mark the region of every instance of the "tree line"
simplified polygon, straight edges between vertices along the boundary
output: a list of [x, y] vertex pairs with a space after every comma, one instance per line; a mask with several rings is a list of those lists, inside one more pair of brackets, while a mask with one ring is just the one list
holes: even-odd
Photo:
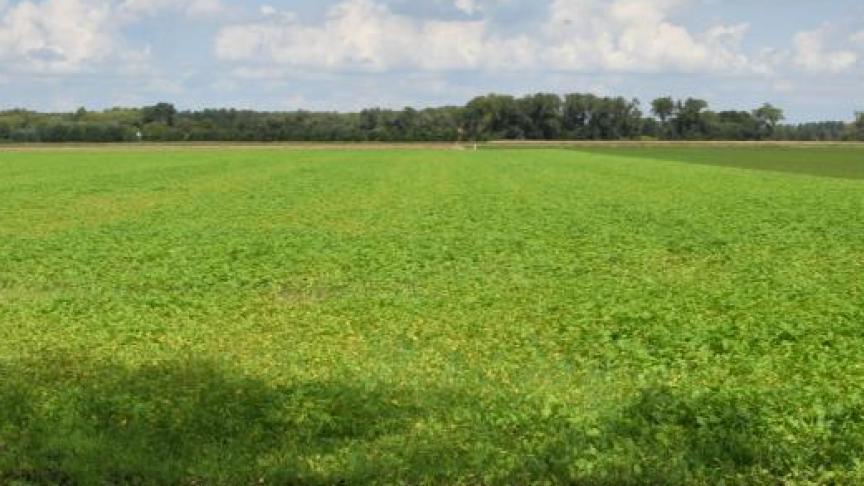
[[643, 107], [639, 100], [577, 93], [561, 96], [550, 93], [540, 93], [522, 97], [494, 94], [474, 98], [464, 106], [395, 110], [374, 108], [352, 113], [298, 111], [294, 112], [265, 112], [229, 109], [208, 109], [197, 111], [179, 111], [169, 102], [138, 108], [113, 108], [102, 111], [88, 111], [82, 108], [72, 113], [42, 113], [21, 109], [0, 111], [0, 142], [34, 143], [42, 142], [224, 141], [272, 142], [279, 141], [407, 141], [564, 140], [780, 140], [823, 141], [864, 140], [864, 112], [856, 114], [854, 122], [833, 121], [799, 124], [784, 124], [783, 110], [767, 103], [750, 111], [713, 111], [705, 100], [690, 98], [682, 100], [662, 96]]

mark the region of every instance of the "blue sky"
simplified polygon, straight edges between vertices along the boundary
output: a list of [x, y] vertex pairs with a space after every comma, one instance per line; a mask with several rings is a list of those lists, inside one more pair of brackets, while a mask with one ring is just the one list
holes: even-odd
[[649, 100], [660, 95], [704, 97], [717, 109], [750, 108], [767, 101], [785, 108], [790, 121], [850, 119], [854, 110], [864, 110], [864, 1], [748, 0], [249, 0], [0, 0], [0, 108], [26, 107], [44, 110], [96, 109], [171, 101], [181, 108], [234, 107], [274, 110], [352, 110], [369, 106], [399, 107], [462, 104], [475, 95], [496, 91], [518, 95], [538, 91], [612, 94]]

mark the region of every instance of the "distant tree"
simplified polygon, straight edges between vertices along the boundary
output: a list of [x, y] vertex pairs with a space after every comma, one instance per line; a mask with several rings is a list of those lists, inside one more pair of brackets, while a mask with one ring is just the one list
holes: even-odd
[[379, 108], [365, 109], [360, 112], [359, 119], [359, 128], [364, 135], [364, 140], [373, 141], [380, 141], [386, 138], [386, 130], [383, 111]]
[[753, 111], [753, 116], [759, 124], [763, 132], [769, 137], [773, 136], [777, 125], [781, 121], [785, 118], [782, 109], [774, 107], [769, 103], [765, 103], [759, 108]]
[[859, 140], [864, 140], [864, 112], [856, 112], [856, 120], [854, 124], [855, 128], [856, 128], [857, 136]]
[[594, 115], [595, 110], [599, 102], [599, 98], [592, 94], [586, 94], [575, 93], [564, 96], [562, 119], [565, 136], [569, 138], [578, 139], [584, 139], [589, 138], [589, 125]]
[[83, 120], [86, 116], [87, 114], [87, 110], [83, 107], [79, 107], [73, 115], [72, 118], [75, 121], [79, 121]]
[[643, 118], [640, 133], [641, 137], [646, 137], [650, 139], [654, 139], [659, 138], [663, 136], [663, 129], [659, 121], [655, 118], [648, 117], [650, 118]]
[[588, 126], [590, 138], [601, 140], [605, 139], [614, 140], [633, 138], [638, 135], [641, 128], [641, 113], [638, 99], [628, 100], [622, 97], [604, 97], [597, 100], [592, 118]]
[[144, 124], [153, 123], [161, 123], [168, 126], [173, 126], [177, 113], [177, 111], [173, 104], [161, 102], [153, 106], [146, 107], [142, 109], [142, 120]]
[[531, 125], [531, 121], [527, 119], [515, 97], [505, 95], [491, 94], [475, 98], [468, 103], [463, 112], [463, 124], [466, 130], [466, 135], [473, 140], [479, 140], [500, 138], [511, 139], [521, 139], [526, 137], [525, 128]]
[[557, 94], [540, 93], [519, 99], [517, 104], [520, 112], [518, 119], [521, 123], [521, 131], [528, 139], [556, 139], [560, 137], [562, 128], [562, 100]]
[[689, 98], [684, 101], [678, 101], [676, 105], [676, 118], [673, 120], [677, 135], [681, 138], [690, 139], [697, 139], [705, 137], [708, 131], [705, 119], [704, 112], [708, 107], [708, 103], [701, 99]]
[[642, 126], [643, 114], [640, 107], [641, 103], [639, 99], [635, 98], [629, 100], [620, 97], [616, 99], [616, 113], [620, 120], [620, 133], [622, 138], [634, 138], [639, 136]]
[[628, 100], [622, 97], [600, 97], [590, 94], [583, 94], [575, 93], [564, 96], [562, 115], [564, 136], [574, 139], [610, 139], [614, 140], [638, 137], [643, 131], [643, 121], [638, 99]]
[[395, 114], [395, 118], [393, 122], [394, 130], [397, 133], [400, 140], [415, 140], [422, 139], [427, 135], [417, 128], [421, 123], [421, 115], [418, 111], [411, 107], [406, 107]]
[[823, 122], [807, 123], [795, 125], [778, 125], [775, 132], [775, 138], [785, 140], [808, 141], [825, 141], [851, 139], [851, 125], [838, 121]]
[[539, 93], [517, 98], [507, 95], [493, 94], [477, 97], [464, 106], [449, 106], [419, 110], [410, 107], [398, 110], [374, 108], [352, 113], [298, 111], [292, 112], [261, 112], [231, 109], [210, 109], [180, 112], [168, 102], [140, 108], [115, 107], [100, 112], [80, 109], [70, 113], [39, 113], [23, 109], [0, 110], [0, 141], [12, 142], [69, 141], [94, 142], [136, 141], [140, 130], [145, 140], [160, 141], [184, 140], [205, 141], [441, 141], [503, 139], [578, 139], [609, 140], [632, 139], [640, 136], [716, 140], [752, 140], [767, 137], [788, 140], [864, 140], [864, 113], [857, 113], [854, 122], [833, 121], [792, 125], [782, 124], [782, 111], [767, 104], [754, 111], [709, 111], [707, 101], [693, 98], [677, 101], [667, 97], [652, 101], [650, 108], [656, 117], [643, 118], [639, 100], [620, 97], [601, 97], [591, 94], [573, 93], [560, 96], [550, 93]]
[[670, 97], [661, 97], [652, 101], [651, 106], [652, 113], [659, 119], [663, 128], [667, 128], [667, 121], [675, 112], [676, 105], [674, 100]]

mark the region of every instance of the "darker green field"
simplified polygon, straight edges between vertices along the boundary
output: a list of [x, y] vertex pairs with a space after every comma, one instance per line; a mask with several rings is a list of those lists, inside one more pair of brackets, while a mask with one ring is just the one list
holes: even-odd
[[776, 146], [763, 146], [743, 147], [739, 145], [727, 146], [701, 147], [697, 146], [632, 148], [619, 147], [610, 149], [588, 149], [592, 152], [644, 158], [750, 169], [798, 173], [843, 178], [864, 179], [864, 147], [857, 145], [839, 145], [823, 147], [791, 144]]
[[515, 150], [88, 150], [0, 152], [0, 484], [767, 484], [860, 484], [864, 479], [864, 216], [863, 150], [858, 148], [707, 148]]

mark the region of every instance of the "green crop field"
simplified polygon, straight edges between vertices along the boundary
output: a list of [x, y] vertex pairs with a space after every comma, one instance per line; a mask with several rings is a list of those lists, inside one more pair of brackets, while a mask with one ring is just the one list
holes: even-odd
[[491, 150], [80, 149], [0, 151], [0, 484], [634, 484], [862, 484], [864, 477], [864, 148], [715, 147]]

